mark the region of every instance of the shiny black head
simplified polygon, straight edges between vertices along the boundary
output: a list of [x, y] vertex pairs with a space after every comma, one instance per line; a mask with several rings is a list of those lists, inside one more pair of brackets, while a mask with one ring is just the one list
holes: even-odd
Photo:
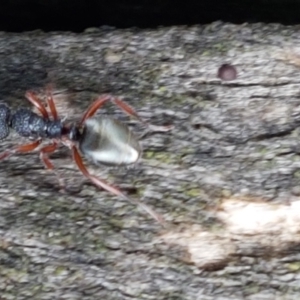
[[73, 123], [69, 129], [69, 139], [73, 141], [78, 141], [80, 140], [82, 135], [80, 131], [79, 127], [74, 124]]

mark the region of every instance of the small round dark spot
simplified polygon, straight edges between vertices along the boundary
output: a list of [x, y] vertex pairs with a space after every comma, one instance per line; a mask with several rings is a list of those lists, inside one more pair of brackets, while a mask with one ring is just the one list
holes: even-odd
[[218, 72], [217, 77], [221, 79], [221, 80], [228, 81], [236, 79], [237, 75], [237, 72], [235, 67], [231, 65], [227, 64], [223, 64], [218, 70]]
[[129, 188], [129, 186], [126, 188], [127, 187], [123, 188], [123, 191], [127, 191], [125, 192], [129, 195], [137, 195], [138, 193], [138, 189], [136, 187], [130, 186]]
[[192, 126], [194, 129], [198, 130], [203, 126], [200, 124], [196, 124], [198, 123], [192, 125]]

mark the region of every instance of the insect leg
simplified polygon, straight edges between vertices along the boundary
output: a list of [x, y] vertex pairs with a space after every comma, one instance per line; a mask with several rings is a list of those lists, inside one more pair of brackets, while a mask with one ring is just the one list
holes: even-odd
[[27, 144], [18, 146], [15, 148], [8, 150], [7, 150], [0, 154], [0, 160], [2, 160], [16, 153], [23, 153], [30, 152], [37, 148], [41, 143], [42, 141], [40, 140], [38, 140], [32, 143]]
[[94, 115], [98, 109], [100, 109], [103, 104], [107, 101], [110, 100], [111, 96], [109, 95], [103, 95], [97, 99], [91, 104], [83, 115], [80, 122], [80, 125], [82, 125], [86, 120]]
[[40, 149], [40, 158], [44, 165], [46, 169], [50, 170], [50, 171], [54, 172], [59, 182], [60, 187], [63, 189], [65, 188], [65, 185], [63, 180], [57, 172], [55, 171], [53, 163], [50, 160], [48, 156], [48, 155], [52, 153], [57, 149], [58, 145], [58, 144], [55, 140], [53, 143], [44, 147]]
[[76, 147], [72, 145], [72, 152], [73, 158], [77, 165], [79, 169], [83, 174], [85, 176], [91, 181], [98, 187], [103, 189], [117, 196], [119, 196], [140, 207], [146, 211], [148, 213], [158, 222], [162, 225], [164, 226], [165, 222], [162, 216], [153, 211], [150, 207], [143, 203], [137, 200], [132, 199], [128, 197], [118, 189], [105, 182], [105, 181], [89, 173], [89, 172], [83, 163], [82, 159]]
[[54, 166], [50, 160], [49, 161], [48, 155], [54, 152], [56, 149], [58, 145], [57, 142], [53, 142], [53, 143], [44, 147], [40, 149], [40, 158], [44, 164], [47, 169], [52, 170], [54, 169]]
[[87, 119], [95, 114], [97, 110], [101, 108], [105, 102], [110, 101], [120, 108], [122, 111], [135, 118], [146, 126], [152, 131], [164, 132], [169, 131], [174, 128], [173, 127], [172, 125], [168, 126], [159, 126], [151, 124], [142, 119], [134, 109], [129, 105], [119, 98], [117, 97], [113, 97], [109, 95], [105, 95], [101, 96], [93, 102], [84, 114], [80, 123], [81, 126], [86, 120]]
[[151, 124], [141, 118], [135, 110], [121, 99], [117, 97], [112, 97], [111, 101], [120, 108], [126, 113], [131, 116], [134, 117], [143, 124], [151, 130], [154, 131], [165, 132], [170, 130], [174, 127], [172, 125], [168, 126], [160, 126]]
[[30, 91], [27, 91], [25, 95], [25, 96], [30, 103], [32, 104], [39, 110], [43, 117], [48, 119], [49, 117], [48, 113], [45, 107], [42, 102], [37, 96], [34, 92]]
[[55, 103], [54, 104], [54, 100], [52, 94], [52, 87], [50, 86], [49, 85], [46, 89], [47, 98], [47, 102], [49, 107], [54, 120], [57, 120], [58, 119], [58, 115]]

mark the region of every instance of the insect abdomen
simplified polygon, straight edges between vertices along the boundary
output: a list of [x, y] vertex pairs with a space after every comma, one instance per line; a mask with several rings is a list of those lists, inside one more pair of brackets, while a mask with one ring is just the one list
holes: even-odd
[[138, 160], [141, 154], [141, 148], [137, 140], [127, 126], [116, 120], [106, 117], [96, 117], [87, 119], [84, 125], [84, 130], [79, 144], [81, 152], [86, 156], [90, 158], [95, 162], [112, 165], [132, 164]]
[[9, 128], [10, 110], [8, 106], [4, 104], [0, 104], [0, 140], [1, 140], [5, 138], [9, 135]]

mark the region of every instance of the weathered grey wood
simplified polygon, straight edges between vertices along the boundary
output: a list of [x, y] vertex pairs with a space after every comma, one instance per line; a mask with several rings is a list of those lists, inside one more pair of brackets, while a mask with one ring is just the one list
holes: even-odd
[[[206, 26], [161, 28], [157, 30], [117, 30], [113, 31], [90, 29], [83, 34], [34, 32], [20, 34], [0, 33], [0, 98], [14, 107], [27, 104], [23, 96], [26, 89], [40, 89], [50, 82], [55, 83], [57, 90], [67, 89], [73, 92], [61, 94], [55, 98], [62, 116], [68, 115], [68, 120], [76, 120], [96, 95], [105, 92], [123, 96], [145, 118], [156, 124], [173, 123], [177, 128], [171, 132], [152, 134], [142, 141], [144, 149], [143, 161], [134, 168], [110, 169], [89, 165], [91, 171], [117, 185], [153, 207], [170, 222], [170, 228], [164, 230], [148, 216], [130, 204], [97, 189], [82, 178], [71, 159], [68, 150], [63, 148], [53, 155], [53, 161], [70, 190], [64, 193], [58, 190], [56, 177], [44, 169], [36, 153], [14, 156], [1, 162], [0, 175], [0, 283], [1, 297], [5, 299], [159, 299], [298, 299], [300, 288], [300, 255], [299, 162], [300, 78], [299, 65], [300, 49], [299, 28], [258, 24], [237, 26], [219, 22]], [[233, 63], [238, 71], [238, 79], [230, 82], [221, 82], [216, 76], [218, 67], [224, 63]], [[22, 141], [13, 133], [9, 139], [1, 142], [1, 151]], [[127, 121], [117, 109], [108, 106], [102, 111]], [[142, 128], [130, 121], [134, 131], [142, 132]]]

